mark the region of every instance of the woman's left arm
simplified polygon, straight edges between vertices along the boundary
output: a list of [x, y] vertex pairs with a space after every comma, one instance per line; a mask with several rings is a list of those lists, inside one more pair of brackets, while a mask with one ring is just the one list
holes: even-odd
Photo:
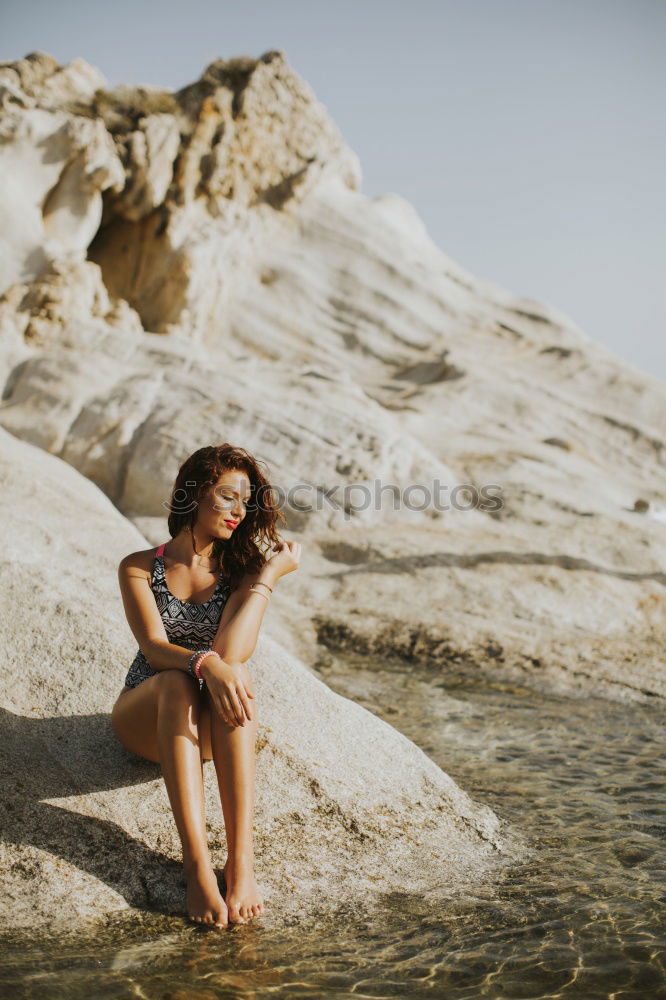
[[259, 631], [268, 601], [262, 594], [266, 593], [267, 597], [271, 596], [265, 587], [258, 588], [259, 592], [250, 590], [251, 583], [262, 582], [274, 587], [280, 575], [270, 565], [265, 565], [258, 573], [246, 574], [238, 588], [231, 594], [223, 609], [216, 635], [211, 646], [226, 662], [237, 661], [244, 662], [252, 656], [257, 642]]

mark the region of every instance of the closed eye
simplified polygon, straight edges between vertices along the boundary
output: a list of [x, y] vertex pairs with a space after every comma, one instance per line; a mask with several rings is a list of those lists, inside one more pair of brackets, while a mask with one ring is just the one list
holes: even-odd
[[[246, 510], [250, 509], [254, 509], [256, 505], [251, 501], [241, 500]], [[223, 495], [223, 500], [228, 500], [233, 502], [236, 498], [233, 496]]]

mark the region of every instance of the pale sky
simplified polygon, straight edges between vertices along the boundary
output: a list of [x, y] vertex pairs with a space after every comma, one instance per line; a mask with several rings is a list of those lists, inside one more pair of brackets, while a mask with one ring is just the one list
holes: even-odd
[[79, 55], [100, 69], [111, 83], [147, 83], [175, 89], [198, 78], [211, 61], [281, 49], [295, 70], [306, 80], [361, 160], [365, 195], [397, 192], [415, 207], [437, 245], [466, 269], [517, 294], [553, 304], [590, 335], [636, 367], [666, 381], [666, 0], [244, 0], [122, 0], [101, 4], [85, 0], [0, 0], [0, 60], [11, 61], [41, 49], [64, 63]]

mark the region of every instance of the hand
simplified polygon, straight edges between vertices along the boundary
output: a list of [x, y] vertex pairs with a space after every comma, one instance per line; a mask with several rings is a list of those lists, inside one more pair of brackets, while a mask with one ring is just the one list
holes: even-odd
[[242, 662], [229, 662], [216, 655], [209, 655], [201, 663], [200, 674], [205, 681], [213, 704], [221, 719], [231, 727], [244, 726], [246, 721], [252, 721], [252, 712], [250, 701], [254, 696], [249, 675]]
[[296, 542], [291, 542], [281, 541], [272, 551], [274, 554], [270, 556], [265, 565], [269, 567], [277, 579], [299, 568], [299, 563], [301, 551], [301, 544]]

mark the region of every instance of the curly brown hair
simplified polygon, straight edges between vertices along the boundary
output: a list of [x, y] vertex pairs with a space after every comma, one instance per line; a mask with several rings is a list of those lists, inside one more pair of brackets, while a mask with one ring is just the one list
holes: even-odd
[[192, 530], [197, 521], [199, 502], [225, 471], [240, 470], [245, 472], [250, 480], [251, 498], [248, 502], [245, 515], [230, 539], [215, 538], [211, 557], [219, 557], [221, 570], [229, 579], [232, 591], [238, 586], [245, 574], [259, 572], [265, 561], [265, 553], [279, 544], [280, 540], [276, 527], [278, 517], [286, 524], [286, 519], [275, 503], [274, 490], [261, 468], [265, 463], [256, 459], [243, 448], [224, 443], [220, 445], [202, 447], [189, 456], [180, 466], [168, 504], [168, 530], [173, 539], [186, 525]]

